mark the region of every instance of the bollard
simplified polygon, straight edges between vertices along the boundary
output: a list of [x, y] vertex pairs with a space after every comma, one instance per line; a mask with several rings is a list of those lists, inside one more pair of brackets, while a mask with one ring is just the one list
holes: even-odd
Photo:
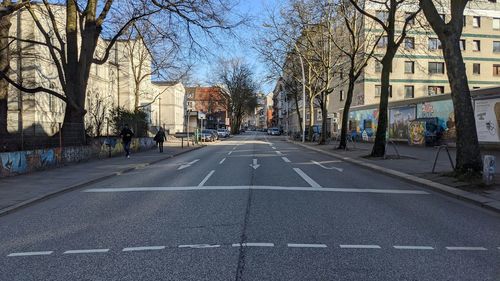
[[491, 155], [485, 155], [483, 161], [483, 181], [485, 185], [490, 185], [494, 183], [494, 176], [496, 168], [496, 161], [495, 156]]

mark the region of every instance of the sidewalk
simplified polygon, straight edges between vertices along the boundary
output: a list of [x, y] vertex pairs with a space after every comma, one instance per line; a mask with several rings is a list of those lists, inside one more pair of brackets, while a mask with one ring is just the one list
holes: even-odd
[[181, 148], [181, 141], [168, 141], [164, 147], [164, 153], [159, 153], [157, 149], [131, 154], [130, 160], [123, 157], [116, 157], [104, 159], [97, 159], [53, 169], [0, 179], [0, 215], [6, 214], [16, 209], [47, 198], [56, 194], [64, 192], [106, 179], [125, 172], [141, 167], [153, 164], [157, 162], [203, 147], [199, 145]]
[[[315, 143], [303, 143], [295, 142], [297, 144], [316, 151], [324, 153], [351, 163], [355, 164], [415, 183], [428, 186], [433, 189], [474, 203], [487, 208], [500, 212], [500, 172], [498, 168], [495, 175], [495, 182], [492, 186], [481, 188], [477, 188], [468, 183], [460, 182], [454, 178], [444, 174], [453, 171], [446, 151], [442, 149], [437, 162], [435, 172], [437, 173], [432, 173], [432, 169], [436, 155], [438, 149], [433, 147], [420, 147], [410, 146], [403, 144], [396, 144], [396, 148], [401, 156], [400, 159], [396, 159], [396, 152], [393, 145], [388, 145], [387, 150], [388, 159], [377, 159], [364, 157], [370, 154], [373, 143], [362, 143], [348, 144], [349, 150], [336, 150], [338, 143], [334, 143], [320, 146]], [[494, 155], [500, 161], [500, 151], [482, 151], [482, 155]], [[451, 157], [454, 163], [456, 152], [455, 148], [449, 148]]]

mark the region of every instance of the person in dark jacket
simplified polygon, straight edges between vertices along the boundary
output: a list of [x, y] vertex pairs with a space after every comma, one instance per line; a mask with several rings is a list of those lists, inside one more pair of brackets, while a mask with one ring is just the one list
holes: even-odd
[[120, 137], [122, 137], [124, 148], [126, 155], [127, 158], [130, 158], [130, 146], [132, 138], [134, 135], [134, 134], [127, 124], [125, 124], [120, 134]]
[[166, 136], [164, 131], [163, 128], [160, 128], [158, 132], [156, 134], [154, 138], [159, 149], [159, 152], [162, 153], [163, 153], [163, 144], [165, 140], [166, 142]]

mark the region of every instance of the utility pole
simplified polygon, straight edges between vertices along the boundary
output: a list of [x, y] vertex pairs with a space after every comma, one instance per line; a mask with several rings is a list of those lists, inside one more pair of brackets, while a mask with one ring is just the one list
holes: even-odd
[[306, 96], [305, 91], [306, 93], [305, 86], [305, 72], [304, 68], [303, 59], [301, 55], [299, 55], [300, 63], [301, 63], [302, 77], [302, 82], [303, 100], [302, 98], [303, 103], [303, 107], [302, 124], [303, 124], [302, 129], [303, 129], [302, 136], [302, 143], [306, 142], [305, 141], [305, 136], [306, 116], [306, 99], [305, 101]]
[[159, 102], [158, 113], [158, 126], [161, 127], [161, 98], [162, 97], [158, 98]]

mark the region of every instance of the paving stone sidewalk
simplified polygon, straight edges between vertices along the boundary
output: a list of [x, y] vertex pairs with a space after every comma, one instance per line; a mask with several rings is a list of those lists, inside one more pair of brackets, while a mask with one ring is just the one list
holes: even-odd
[[131, 154], [131, 158], [117, 157], [102, 159], [95, 159], [84, 162], [67, 165], [67, 166], [10, 177], [0, 178], [0, 216], [11, 211], [26, 205], [65, 191], [114, 176], [118, 173], [122, 173], [139, 167], [152, 164], [201, 147], [198, 145], [181, 148], [181, 141], [170, 141], [165, 143], [163, 153], [159, 153], [157, 149], [150, 150]]
[[[314, 143], [305, 143], [307, 147], [335, 155], [340, 158], [347, 157], [353, 159], [353, 162], [366, 163], [366, 167], [373, 166], [402, 173], [422, 179], [429, 180], [436, 183], [457, 189], [457, 194], [466, 192], [470, 193], [470, 198], [474, 197], [481, 201], [480, 206], [487, 201], [489, 205], [494, 204], [500, 211], [500, 169], [498, 164], [495, 176], [495, 184], [486, 188], [472, 188], [469, 183], [460, 182], [454, 178], [446, 175], [446, 174], [453, 171], [447, 153], [442, 149], [436, 164], [435, 173], [431, 173], [438, 149], [435, 147], [421, 147], [411, 146], [404, 144], [395, 144], [396, 148], [401, 156], [399, 159], [396, 159], [396, 151], [393, 145], [389, 145], [387, 151], [388, 159], [383, 159], [365, 158], [371, 151], [373, 143], [357, 143], [353, 144], [349, 143], [348, 150], [337, 150], [338, 143], [333, 142], [327, 145], [318, 145]], [[497, 162], [500, 161], [500, 151], [488, 150], [481, 150], [482, 155], [492, 155], [496, 156]], [[449, 150], [453, 163], [455, 161], [456, 149], [450, 147]]]

